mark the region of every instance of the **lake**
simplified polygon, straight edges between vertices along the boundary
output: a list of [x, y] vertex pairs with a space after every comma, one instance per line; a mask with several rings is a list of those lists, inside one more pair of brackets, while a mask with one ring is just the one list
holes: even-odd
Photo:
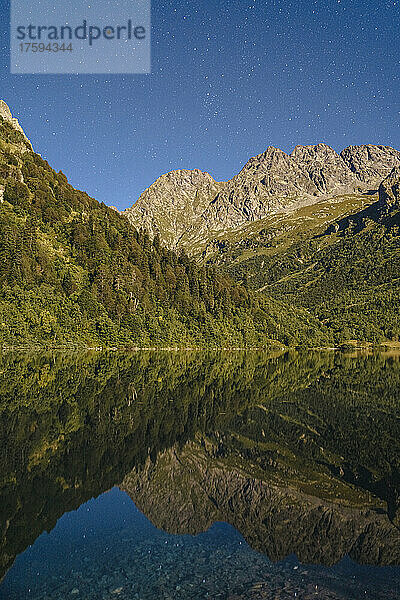
[[400, 357], [396, 352], [372, 353], [225, 351], [53, 352], [3, 352], [0, 357], [0, 600], [139, 599], [302, 599], [400, 599]]

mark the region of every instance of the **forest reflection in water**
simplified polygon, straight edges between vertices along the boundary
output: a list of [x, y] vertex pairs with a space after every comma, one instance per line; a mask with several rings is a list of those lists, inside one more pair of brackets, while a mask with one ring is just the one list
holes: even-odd
[[400, 400], [400, 361], [396, 354], [351, 355], [322, 352], [288, 352], [274, 355], [254, 351], [188, 352], [115, 352], [75, 354], [59, 352], [36, 354], [3, 353], [0, 358], [0, 442], [2, 450], [0, 468], [0, 524], [1, 528], [0, 577], [4, 576], [15, 560], [44, 530], [50, 531], [63, 514], [118, 485], [157, 528], [171, 535], [200, 534], [221, 520], [233, 526], [251, 547], [275, 562], [295, 554], [301, 563], [332, 566], [346, 556], [361, 564], [383, 566], [400, 564]]

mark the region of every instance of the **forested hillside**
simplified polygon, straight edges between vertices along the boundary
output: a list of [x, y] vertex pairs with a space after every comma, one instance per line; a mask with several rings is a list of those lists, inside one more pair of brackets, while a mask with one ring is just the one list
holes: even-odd
[[[397, 151], [386, 147], [351, 147], [350, 156], [369, 157], [361, 172], [374, 184], [382, 173], [387, 173], [378, 190], [361, 188], [351, 193], [316, 198], [312, 205], [306, 203], [220, 233], [192, 258], [183, 251], [164, 247], [154, 229], [136, 229], [126, 216], [71, 187], [62, 171], [57, 173], [35, 152], [19, 125], [4, 104], [0, 119], [0, 344], [7, 346], [114, 346], [118, 347], [179, 346], [325, 346], [344, 344], [353, 340], [365, 343], [398, 342], [400, 334], [400, 235], [400, 170]], [[179, 179], [163, 176], [156, 187], [154, 211], [175, 202], [167, 195], [179, 192], [183, 198], [197, 190], [199, 178], [211, 186], [210, 177], [197, 171], [187, 173]], [[326, 175], [331, 167], [337, 180], [343, 160], [330, 152], [335, 161], [324, 163]], [[269, 163], [259, 159], [248, 177], [257, 178], [260, 165], [263, 174]], [[327, 147], [310, 147], [317, 155], [328, 152]], [[279, 162], [280, 173], [287, 162]], [[258, 187], [251, 188], [257, 198]]]
[[286, 306], [283, 302], [258, 296], [211, 267], [199, 267], [183, 253], [177, 254], [162, 247], [157, 236], [151, 241], [145, 232], [135, 230], [125, 217], [72, 187], [62, 172], [56, 173], [31, 147], [24, 135], [5, 119], [0, 117], [0, 189], [3, 197], [0, 206], [0, 340], [3, 345], [113, 345], [117, 346], [170, 345], [267, 345], [278, 343], [289, 345], [327, 343], [329, 336], [323, 332], [317, 320], [304, 310]]

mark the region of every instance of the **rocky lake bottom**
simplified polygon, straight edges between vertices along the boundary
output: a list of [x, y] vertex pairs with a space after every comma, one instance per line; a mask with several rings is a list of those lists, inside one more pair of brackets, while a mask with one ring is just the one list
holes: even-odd
[[149, 600], [208, 599], [235, 600], [285, 600], [294, 599], [309, 600], [317, 598], [329, 600], [398, 600], [400, 596], [400, 568], [360, 566], [347, 557], [333, 567], [300, 564], [294, 556], [274, 564], [264, 555], [253, 551], [234, 528], [224, 523], [216, 523], [207, 532], [196, 535], [169, 535], [155, 528], [137, 509], [129, 497], [116, 487], [97, 499], [90, 501], [74, 512], [64, 515], [50, 534], [44, 533], [16, 562], [0, 589], [0, 600]]

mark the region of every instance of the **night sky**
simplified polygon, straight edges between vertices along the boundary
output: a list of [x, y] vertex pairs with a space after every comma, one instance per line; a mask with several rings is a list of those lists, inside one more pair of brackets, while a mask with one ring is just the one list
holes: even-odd
[[11, 75], [9, 71], [9, 3], [0, 0], [1, 23], [0, 96], [7, 102], [39, 153], [56, 169], [64, 171], [72, 184], [108, 204], [123, 208], [133, 204], [142, 191], [160, 175], [172, 169], [197, 168], [209, 172], [217, 180], [230, 179], [249, 158], [272, 144], [290, 153], [296, 144], [312, 144], [324, 141], [339, 151], [346, 145], [368, 143], [390, 145], [400, 149], [400, 2], [383, 0], [230, 0], [176, 1], [152, 0], [152, 73], [145, 75]]

